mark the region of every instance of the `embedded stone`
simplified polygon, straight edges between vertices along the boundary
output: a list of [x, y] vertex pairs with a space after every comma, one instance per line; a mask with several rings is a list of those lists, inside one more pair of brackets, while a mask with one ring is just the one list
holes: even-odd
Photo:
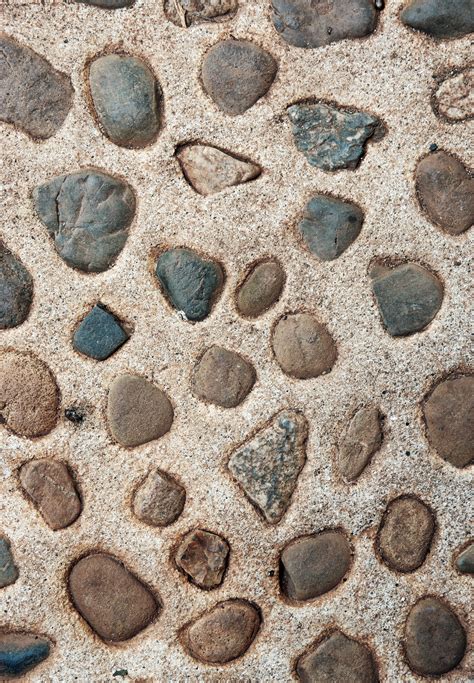
[[441, 39], [446, 38], [459, 38], [474, 31], [474, 11], [471, 0], [428, 0], [411, 0], [399, 15], [405, 25], [423, 32], [435, 38]]
[[187, 534], [182, 540], [176, 552], [176, 564], [188, 576], [192, 583], [204, 589], [210, 589], [215, 588], [221, 584], [226, 570], [229, 552], [229, 546], [225, 539], [218, 535], [201, 529], [198, 529]]
[[51, 645], [50, 641], [33, 633], [13, 632], [4, 632], [0, 634], [0, 680], [7, 680], [20, 677], [26, 674], [37, 666], [49, 656], [51, 649]]
[[466, 649], [466, 633], [455, 612], [440, 600], [434, 597], [425, 597], [418, 601], [412, 608], [408, 616], [405, 627], [405, 638], [404, 643], [406, 656], [410, 667], [413, 671], [427, 676], [444, 674], [456, 667], [463, 657]]
[[177, 151], [177, 157], [184, 175], [189, 184], [200, 194], [205, 196], [210, 195], [257, 178], [262, 172], [258, 165], [225, 152], [215, 147], [196, 143], [183, 146]]
[[7, 538], [0, 536], [0, 588], [3, 588], [12, 584], [17, 580], [19, 574], [17, 566], [15, 564], [11, 549], [11, 545]]
[[192, 386], [194, 394], [202, 400], [226, 408], [233, 408], [240, 404], [246, 397], [251, 390], [256, 380], [256, 374], [253, 365], [234, 352], [215, 345], [207, 350], [196, 365], [194, 372]]
[[73, 90], [69, 77], [58, 71], [45, 59], [29, 48], [18, 43], [4, 34], [0, 39], [0, 53], [2, 57], [0, 64], [0, 119], [19, 128], [34, 138], [47, 139], [56, 133], [63, 123], [72, 105]]
[[379, 409], [374, 406], [360, 407], [352, 418], [343, 434], [338, 451], [338, 467], [345, 480], [351, 482], [355, 481], [362, 473], [382, 444], [383, 434], [381, 423], [381, 415]]
[[236, 302], [237, 308], [240, 314], [247, 317], [252, 318], [258, 317], [266, 311], [276, 303], [280, 297], [285, 283], [286, 277], [285, 272], [278, 261], [271, 259], [255, 264], [237, 290], [236, 295]]
[[20, 260], [9, 251], [0, 240], [0, 329], [6, 329], [15, 327], [22, 324], [26, 319], [29, 313], [31, 307], [33, 296], [33, 280], [29, 272]]
[[467, 67], [458, 73], [446, 77], [440, 84], [434, 95], [434, 101], [435, 113], [452, 122], [457, 122], [474, 118], [474, 67]]
[[74, 0], [77, 2], [106, 9], [118, 9], [132, 6], [135, 2], [135, 0]]
[[308, 434], [308, 425], [304, 416], [293, 411], [282, 411], [273, 417], [269, 423], [258, 430], [255, 434], [233, 451], [228, 464], [229, 470], [248, 498], [268, 523], [275, 524], [279, 522], [288, 508], [300, 473], [306, 461], [306, 445]]
[[133, 511], [140, 520], [152, 526], [164, 527], [173, 523], [182, 514], [186, 498], [185, 489], [169, 474], [159, 469], [154, 469], [147, 476], [135, 493], [133, 500]]
[[160, 605], [148, 588], [117, 559], [104, 553], [93, 553], [82, 558], [73, 566], [69, 576], [69, 589], [73, 605], [93, 630], [105, 641], [118, 642], [130, 639], [149, 625], [160, 613]]
[[100, 304], [96, 304], [80, 323], [73, 335], [73, 346], [76, 351], [96, 360], [102, 361], [108, 358], [124, 344], [128, 340], [129, 335], [125, 330], [118, 318], [111, 313], [104, 307]]
[[168, 19], [178, 26], [186, 28], [192, 25], [203, 22], [219, 22], [231, 19], [235, 14], [238, 8], [238, 0], [164, 0], [164, 7], [165, 13]]
[[474, 574], [474, 542], [472, 542], [458, 554], [455, 561], [455, 565], [459, 572], [467, 574]]
[[272, 346], [277, 361], [283, 371], [289, 376], [300, 379], [314, 378], [326, 373], [332, 369], [337, 357], [337, 351], [335, 343], [325, 326], [318, 322], [312, 315], [305, 313], [287, 314], [279, 320], [273, 331]]
[[378, 678], [376, 665], [370, 649], [356, 640], [347, 636], [340, 631], [336, 631], [324, 638], [298, 659], [296, 666], [296, 672], [302, 683], [378, 683]]
[[232, 115], [242, 114], [251, 107], [262, 97], [267, 93], [276, 75], [277, 69], [277, 64], [271, 55], [254, 43], [244, 40], [227, 39], [216, 44], [205, 55], [202, 68], [202, 83], [205, 90], [218, 107], [226, 113]]
[[111, 267], [124, 247], [135, 211], [135, 197], [130, 187], [125, 183], [113, 177], [92, 169], [86, 169], [72, 174], [59, 176], [35, 189], [33, 195], [36, 211], [53, 239], [57, 253], [67, 264], [86, 272], [102, 272]]
[[211, 664], [223, 664], [243, 656], [253, 642], [260, 628], [261, 618], [258, 610], [250, 603], [244, 600], [236, 599], [217, 603], [212, 609], [185, 626], [181, 632], [181, 639], [184, 646], [191, 656], [200, 661]]
[[114, 439], [124, 447], [135, 447], [162, 437], [170, 430], [173, 421], [174, 413], [172, 405], [165, 393], [152, 383], [139, 376], [127, 374], [117, 377], [112, 383], [109, 391], [107, 407], [107, 417], [110, 430]]

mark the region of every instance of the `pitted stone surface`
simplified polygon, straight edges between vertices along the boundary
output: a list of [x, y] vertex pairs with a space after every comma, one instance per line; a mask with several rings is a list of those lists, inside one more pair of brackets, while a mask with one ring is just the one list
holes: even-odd
[[339, 631], [336, 631], [322, 640], [314, 646], [305, 654], [298, 659], [296, 667], [296, 672], [301, 683], [377, 683], [378, 679], [376, 665], [371, 652], [365, 645]]
[[33, 296], [33, 280], [29, 272], [22, 262], [0, 241], [0, 329], [6, 329], [15, 327], [22, 324], [26, 319], [29, 313], [31, 307]]
[[142, 521], [153, 526], [165, 527], [173, 523], [181, 514], [185, 505], [186, 495], [184, 487], [179, 484], [174, 477], [160, 469], [155, 469], [150, 472], [135, 493], [133, 500], [133, 510], [136, 516]]
[[238, 289], [236, 295], [236, 302], [239, 313], [244, 316], [254, 318], [262, 314], [277, 302], [280, 296], [284, 286], [286, 278], [285, 272], [279, 262], [270, 259], [256, 264], [250, 271], [243, 282]]
[[165, 13], [169, 20], [181, 27], [186, 28], [194, 24], [205, 22], [219, 22], [226, 21], [232, 18], [238, 9], [238, 0], [164, 0], [164, 7]]
[[232, 408], [237, 406], [244, 400], [251, 390], [256, 380], [256, 375], [254, 367], [237, 353], [218, 346], [213, 346], [206, 351], [197, 364], [194, 370], [193, 381], [193, 390], [197, 397], [203, 400], [225, 408]]
[[472, 542], [458, 554], [455, 561], [455, 565], [459, 572], [466, 574], [474, 574], [474, 542]]
[[299, 379], [305, 379], [317, 377], [323, 374], [330, 372], [337, 358], [337, 351], [335, 343], [325, 326], [318, 322], [312, 315], [305, 313], [297, 313], [283, 316], [278, 322], [273, 331], [272, 346], [277, 361], [283, 372], [292, 377]]
[[474, 67], [467, 67], [458, 73], [448, 76], [441, 82], [434, 95], [435, 112], [441, 116], [452, 122], [458, 122], [474, 118]]
[[191, 186], [200, 194], [205, 196], [214, 194], [230, 187], [245, 183], [258, 177], [262, 171], [257, 164], [236, 157], [215, 147], [196, 143], [183, 146], [176, 153], [184, 175]]
[[462, 37], [474, 31], [474, 9], [471, 0], [434, 0], [410, 0], [401, 13], [400, 18], [405, 25], [423, 32], [435, 38], [441, 39]]
[[19, 572], [14, 560], [11, 548], [11, 544], [7, 538], [0, 536], [0, 588], [3, 588], [14, 583], [18, 577]]
[[101, 361], [108, 358], [126, 342], [129, 336], [116, 316], [111, 313], [101, 304], [96, 304], [79, 324], [73, 336], [73, 346], [75, 350], [91, 358]]
[[192, 583], [204, 589], [216, 588], [222, 583], [227, 564], [229, 552], [229, 546], [225, 539], [219, 535], [202, 529], [198, 529], [189, 533], [182, 539], [176, 552], [176, 564], [188, 576]]
[[48, 658], [51, 650], [51, 644], [49, 640], [33, 633], [13, 632], [7, 631], [0, 634], [0, 680], [18, 679], [26, 674]]
[[381, 415], [379, 409], [374, 406], [366, 406], [358, 409], [351, 419], [344, 433], [338, 448], [338, 466], [343, 478], [350, 482], [357, 480], [381, 445], [383, 437], [383, 433], [381, 425]]

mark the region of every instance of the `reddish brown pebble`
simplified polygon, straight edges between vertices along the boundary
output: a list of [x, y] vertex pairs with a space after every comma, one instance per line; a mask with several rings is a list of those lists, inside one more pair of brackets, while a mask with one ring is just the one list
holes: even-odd
[[136, 516], [145, 523], [155, 526], [164, 527], [173, 523], [180, 515], [184, 507], [186, 496], [185, 489], [172, 476], [161, 470], [157, 469], [151, 471], [136, 491], [133, 500], [133, 510]]
[[201, 529], [198, 529], [187, 534], [180, 543], [176, 553], [176, 565], [185, 572], [193, 583], [204, 589], [210, 589], [219, 586], [222, 582], [227, 563], [229, 552], [229, 547], [225, 539], [218, 535]]
[[276, 359], [282, 370], [291, 377], [301, 379], [314, 378], [330, 371], [336, 360], [337, 352], [335, 343], [325, 326], [318, 322], [312, 315], [304, 313], [297, 313], [285, 316], [278, 321], [273, 333], [272, 344]]
[[258, 317], [276, 303], [280, 296], [285, 282], [285, 273], [281, 265], [275, 260], [268, 260], [256, 264], [250, 271], [236, 293], [236, 302], [239, 313], [244, 316], [252, 318]]

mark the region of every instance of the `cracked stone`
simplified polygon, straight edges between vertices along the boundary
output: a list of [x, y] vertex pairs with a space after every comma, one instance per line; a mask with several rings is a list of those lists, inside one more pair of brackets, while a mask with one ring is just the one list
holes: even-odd
[[33, 633], [7, 632], [0, 633], [0, 679], [3, 680], [15, 679], [26, 674], [37, 666], [49, 656], [51, 649], [51, 642], [44, 638]]
[[455, 560], [455, 565], [459, 572], [466, 574], [474, 574], [474, 542], [472, 542], [458, 554]]
[[192, 25], [203, 22], [219, 22], [231, 19], [235, 14], [238, 8], [238, 0], [164, 0], [164, 7], [165, 13], [168, 19], [178, 26], [186, 28]]
[[280, 297], [286, 280], [285, 272], [277, 260], [268, 259], [253, 266], [243, 282], [237, 290], [236, 297], [236, 303], [239, 313], [244, 316], [252, 318], [258, 317], [274, 305]]
[[20, 260], [6, 248], [4, 244], [0, 240], [0, 329], [6, 329], [15, 327], [21, 325], [27, 318], [31, 307], [33, 296], [33, 279], [29, 272]]
[[342, 437], [338, 451], [338, 467], [345, 480], [351, 482], [356, 481], [370, 462], [373, 456], [379, 449], [382, 443], [383, 435], [380, 410], [374, 406], [360, 407], [350, 421]]
[[100, 304], [94, 306], [81, 322], [77, 328], [73, 335], [73, 346], [75, 350], [91, 358], [101, 361], [107, 359], [125, 343], [128, 339], [129, 335], [124, 329], [119, 319]]
[[378, 683], [377, 668], [372, 654], [368, 647], [338, 630], [324, 638], [298, 659], [296, 666], [296, 673], [302, 683]]
[[176, 552], [176, 565], [187, 574], [192, 583], [204, 589], [210, 589], [218, 587], [222, 582], [226, 568], [230, 549], [226, 540], [217, 534], [200, 529], [198, 529], [187, 534], [182, 540]]
[[400, 14], [401, 21], [406, 25], [439, 39], [461, 37], [474, 31], [474, 11], [472, 0], [416, 0], [411, 0]]
[[434, 95], [435, 113], [443, 117], [452, 122], [458, 122], [474, 118], [474, 67], [467, 67], [459, 73], [446, 77], [440, 84]]
[[256, 373], [253, 365], [236, 353], [215, 345], [205, 352], [195, 367], [192, 384], [193, 393], [202, 400], [226, 408], [233, 408], [240, 404], [250, 392], [256, 380]]
[[159, 469], [154, 469], [147, 476], [135, 493], [133, 500], [133, 512], [142, 521], [153, 526], [164, 527], [173, 523], [181, 514], [185, 505], [186, 495], [185, 489], [169, 474]]
[[0, 536], [0, 588], [3, 588], [12, 584], [17, 580], [19, 574], [17, 566], [15, 564], [11, 549], [11, 545], [7, 538]]

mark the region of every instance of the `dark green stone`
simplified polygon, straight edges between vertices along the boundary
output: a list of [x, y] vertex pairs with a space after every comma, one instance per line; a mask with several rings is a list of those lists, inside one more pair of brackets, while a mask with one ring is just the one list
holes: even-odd
[[405, 8], [400, 15], [402, 22], [406, 25], [423, 32], [436, 38], [457, 38], [468, 34], [474, 31], [474, 0], [412, 0]]
[[129, 336], [122, 326], [119, 320], [111, 313], [99, 304], [93, 307], [92, 309], [82, 321], [73, 335], [73, 346], [75, 350], [85, 355], [97, 360], [104, 360], [111, 356], [116, 350], [126, 342]]
[[34, 634], [29, 634], [12, 632], [0, 634], [0, 680], [4, 680], [21, 676], [25, 674], [47, 658], [50, 652], [50, 645], [49, 641]]
[[18, 577], [18, 570], [14, 562], [9, 541], [5, 537], [0, 537], [0, 588], [3, 588], [14, 583]]
[[15, 257], [0, 241], [0, 329], [6, 329], [15, 327], [24, 322], [28, 315], [32, 303], [33, 293], [33, 280], [29, 272], [17, 257]]

